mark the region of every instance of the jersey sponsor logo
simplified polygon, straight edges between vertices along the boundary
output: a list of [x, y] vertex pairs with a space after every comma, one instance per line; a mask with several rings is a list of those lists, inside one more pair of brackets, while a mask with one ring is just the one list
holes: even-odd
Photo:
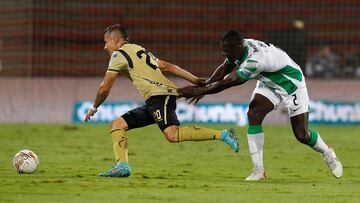
[[155, 85], [159, 87], [164, 88], [174, 89], [174, 88], [161, 83], [156, 81], [154, 81], [150, 79], [143, 77], [141, 78], [143, 79], [151, 84]]

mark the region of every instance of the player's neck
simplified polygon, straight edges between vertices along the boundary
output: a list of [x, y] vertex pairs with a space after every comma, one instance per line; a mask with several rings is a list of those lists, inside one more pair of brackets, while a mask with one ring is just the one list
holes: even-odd
[[241, 60], [245, 57], [246, 53], [246, 48], [245, 47], [241, 49], [240, 48], [238, 60]]
[[124, 45], [129, 43], [130, 42], [123, 40], [125, 41], [120, 42], [119, 44], [119, 48], [120, 48]]

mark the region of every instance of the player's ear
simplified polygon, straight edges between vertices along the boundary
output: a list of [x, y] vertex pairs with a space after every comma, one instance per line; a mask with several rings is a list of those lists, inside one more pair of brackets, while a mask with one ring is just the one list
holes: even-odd
[[120, 43], [120, 37], [118, 36], [114, 36], [113, 39], [113, 40], [116, 45], [119, 41]]

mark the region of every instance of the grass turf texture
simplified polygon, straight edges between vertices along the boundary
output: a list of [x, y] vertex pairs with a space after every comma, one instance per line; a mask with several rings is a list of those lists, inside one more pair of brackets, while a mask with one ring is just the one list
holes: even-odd
[[[73, 125], [9, 124], [0, 124], [0, 202], [145, 202], [310, 202], [360, 202], [360, 164], [359, 160], [360, 126], [315, 126], [325, 141], [332, 144], [344, 166], [344, 177], [339, 180], [334, 178], [319, 154], [296, 141], [289, 126], [264, 126], [265, 138], [264, 158], [268, 179], [263, 182], [247, 182], [243, 180], [251, 171], [251, 164], [246, 137], [246, 128], [237, 127], [241, 148], [239, 154], [232, 153], [230, 147], [219, 141], [197, 142], [187, 142], [176, 144], [169, 144], [156, 126], [133, 130], [128, 133], [129, 141], [129, 156], [133, 174], [126, 179], [97, 177], [98, 173], [109, 169], [113, 162], [113, 154], [110, 136], [106, 125]], [[40, 160], [40, 166], [34, 174], [17, 174], [12, 167], [12, 158], [20, 149], [30, 149], [36, 152]], [[210, 127], [221, 129], [231, 126], [215, 125]]]

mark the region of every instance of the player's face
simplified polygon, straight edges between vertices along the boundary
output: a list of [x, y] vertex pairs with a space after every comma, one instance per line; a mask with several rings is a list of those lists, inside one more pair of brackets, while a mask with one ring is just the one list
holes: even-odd
[[239, 45], [234, 43], [224, 42], [221, 43], [222, 55], [225, 57], [233, 61], [240, 57], [238, 56], [240, 52], [239, 49]]
[[104, 40], [105, 44], [104, 49], [105, 50], [111, 55], [112, 53], [118, 49], [116, 41], [114, 35], [107, 33], [105, 33], [104, 36]]

